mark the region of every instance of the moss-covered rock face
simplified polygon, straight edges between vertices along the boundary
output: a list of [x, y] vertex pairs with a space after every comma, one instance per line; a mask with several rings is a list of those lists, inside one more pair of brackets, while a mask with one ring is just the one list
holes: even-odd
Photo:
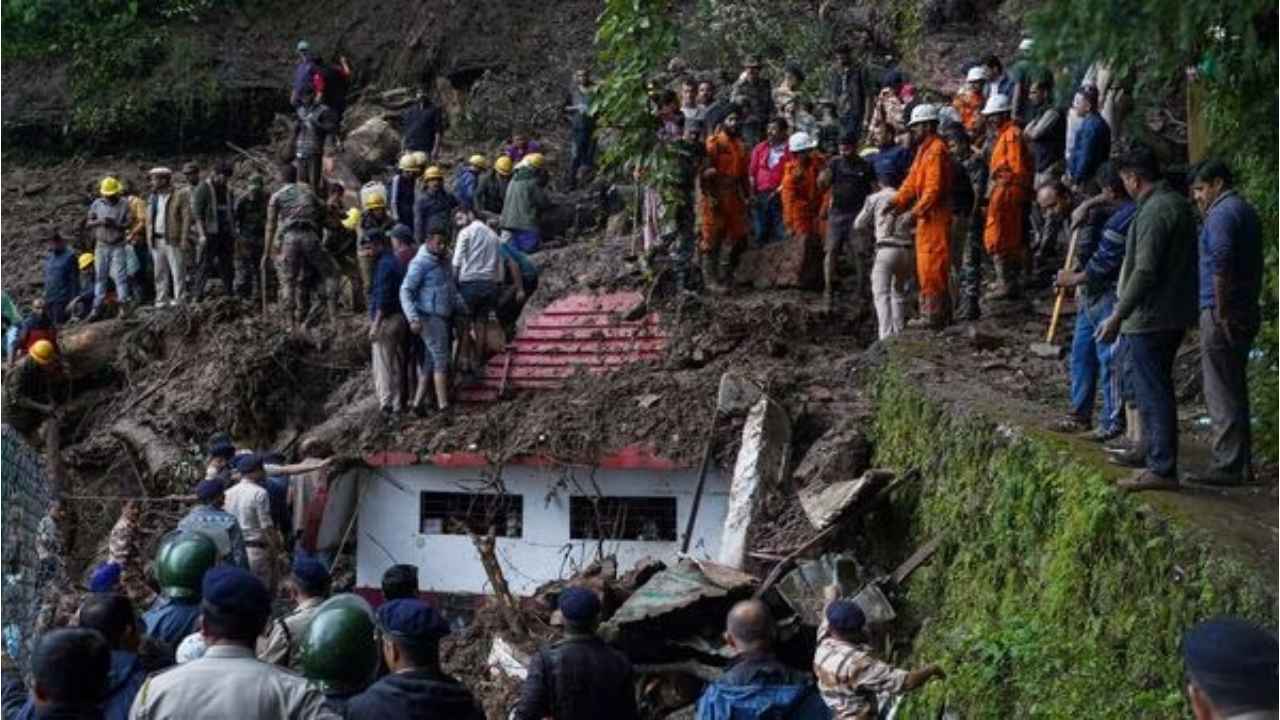
[[1058, 717], [1164, 718], [1186, 714], [1180, 648], [1181, 633], [1199, 620], [1222, 613], [1242, 616], [1272, 627], [1276, 625], [1275, 561], [1237, 541], [1223, 543], [1174, 505], [1152, 505], [1152, 495], [1126, 496], [1110, 487], [1115, 473], [1057, 436], [1013, 428], [991, 408], [952, 400], [904, 374], [890, 362], [875, 382], [876, 465], [919, 469], [921, 478], [910, 491], [896, 494], [891, 510], [880, 517], [886, 543], [908, 542], [896, 550], [901, 558], [930, 536], [946, 538], [938, 555], [907, 582], [904, 615], [921, 623], [912, 650], [912, 663], [941, 662], [949, 676], [909, 698], [904, 717], [933, 717], [945, 703], [967, 718]]

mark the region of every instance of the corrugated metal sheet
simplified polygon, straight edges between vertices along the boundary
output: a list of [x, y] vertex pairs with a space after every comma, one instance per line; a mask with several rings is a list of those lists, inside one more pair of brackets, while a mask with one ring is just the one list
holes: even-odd
[[660, 328], [658, 314], [650, 313], [636, 321], [624, 321], [621, 316], [644, 299], [639, 292], [620, 292], [600, 295], [580, 294], [571, 295], [551, 303], [536, 316], [528, 320], [505, 352], [492, 357], [483, 370], [478, 383], [461, 388], [460, 399], [465, 402], [492, 402], [504, 391], [550, 389], [560, 387], [566, 378], [581, 369], [594, 373], [604, 373], [635, 363], [660, 360], [666, 348], [668, 335]]

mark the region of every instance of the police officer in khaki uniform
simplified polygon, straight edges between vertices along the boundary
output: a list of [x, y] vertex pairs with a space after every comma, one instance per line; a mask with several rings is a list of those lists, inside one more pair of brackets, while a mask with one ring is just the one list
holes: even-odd
[[229, 566], [218, 566], [207, 572], [203, 580], [200, 630], [208, 646], [202, 658], [151, 676], [141, 688], [130, 711], [131, 720], [164, 720], [175, 718], [194, 720], [233, 718], [244, 720], [291, 718], [337, 718], [336, 714], [324, 707], [324, 695], [300, 676], [289, 671], [260, 661], [254, 655], [255, 642], [268, 622], [272, 598], [264, 583], [246, 570]]
[[294, 611], [271, 622], [267, 637], [258, 641], [258, 656], [262, 661], [286, 667], [298, 671], [302, 670], [300, 647], [306, 635], [309, 626], [329, 592], [330, 578], [328, 570], [320, 561], [310, 558], [298, 558], [292, 565], [291, 574], [286, 581], [286, 588], [296, 607]]

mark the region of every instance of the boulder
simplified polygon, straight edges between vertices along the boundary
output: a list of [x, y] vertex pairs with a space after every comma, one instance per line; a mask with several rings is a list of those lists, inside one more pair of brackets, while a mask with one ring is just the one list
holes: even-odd
[[365, 178], [385, 174], [387, 167], [395, 164], [400, 153], [401, 137], [399, 133], [383, 115], [377, 115], [367, 120], [348, 133], [344, 142], [342, 157], [357, 177]]
[[797, 485], [804, 486], [815, 484], [826, 485], [859, 477], [869, 467], [872, 447], [862, 428], [862, 419], [855, 417], [846, 417], [825, 433], [811, 446], [794, 472], [793, 477]]
[[815, 289], [821, 285], [823, 253], [821, 241], [815, 239], [808, 242], [798, 239], [789, 239], [784, 241], [771, 243], [762, 247], [750, 247], [742, 253], [735, 273], [734, 282], [739, 285], [750, 285], [758, 289], [787, 288]]

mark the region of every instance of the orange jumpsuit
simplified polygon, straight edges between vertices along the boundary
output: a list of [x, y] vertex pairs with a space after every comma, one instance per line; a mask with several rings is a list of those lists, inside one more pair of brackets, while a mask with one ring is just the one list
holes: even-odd
[[730, 247], [735, 247], [743, 242], [747, 236], [747, 209], [746, 204], [749, 158], [740, 139], [730, 137], [721, 130], [706, 141], [706, 167], [716, 170], [712, 177], [704, 177], [702, 182], [701, 213], [703, 221], [700, 248], [703, 254], [713, 253], [722, 243]]
[[799, 156], [795, 156], [785, 165], [781, 187], [781, 198], [784, 224], [790, 237], [818, 237], [823, 195], [817, 184], [818, 175], [825, 164], [825, 159], [820, 153], [811, 153], [803, 162]]
[[931, 136], [918, 148], [907, 177], [893, 198], [893, 205], [902, 212], [913, 206], [916, 218], [916, 254], [917, 276], [920, 287], [921, 309], [925, 315], [933, 315], [945, 311], [948, 300], [948, 280], [950, 229], [952, 214], [950, 203], [952, 173], [950, 156], [943, 140], [935, 134]]
[[971, 135], [974, 133], [985, 99], [981, 93], [975, 93], [965, 87], [954, 97], [953, 106], [960, 115], [962, 124]]
[[993, 258], [1019, 256], [1023, 250], [1023, 219], [1024, 205], [1029, 201], [1033, 175], [1030, 154], [1017, 124], [1009, 120], [1004, 120], [995, 142], [990, 161], [990, 176], [991, 190], [983, 235], [985, 249]]

